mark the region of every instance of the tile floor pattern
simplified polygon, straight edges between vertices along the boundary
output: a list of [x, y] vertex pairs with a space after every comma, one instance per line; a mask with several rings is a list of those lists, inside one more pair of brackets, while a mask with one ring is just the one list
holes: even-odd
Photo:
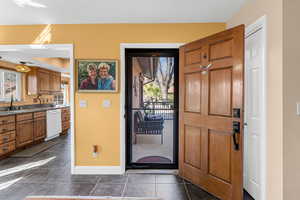
[[[39, 195], [90, 196], [115, 196], [138, 197], [160, 197], [164, 200], [216, 200], [218, 199], [204, 191], [174, 175], [145, 175], [139, 174], [117, 175], [70, 175], [70, 136], [63, 136], [58, 139], [60, 143], [45, 151], [31, 158], [8, 158], [0, 161], [0, 200], [22, 200], [29, 195]], [[244, 200], [252, 200], [247, 196]]]

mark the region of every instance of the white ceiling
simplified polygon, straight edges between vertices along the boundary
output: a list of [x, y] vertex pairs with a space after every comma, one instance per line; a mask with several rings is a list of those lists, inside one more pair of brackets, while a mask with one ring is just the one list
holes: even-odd
[[43, 68], [50, 69], [55, 71], [59, 71], [65, 73], [65, 72], [69, 72], [69, 69], [66, 69], [47, 64], [47, 63], [36, 60], [33, 58], [52, 58], [69, 58], [70, 53], [68, 49], [56, 47], [45, 47], [41, 45], [33, 45], [26, 47], [24, 46], [23, 48], [19, 46], [15, 48], [14, 48], [13, 44], [12, 46], [5, 47], [7, 46], [1, 46], [0, 51], [1, 60], [6, 61], [7, 61], [18, 64], [21, 61], [30, 62], [33, 64], [27, 64], [25, 65], [32, 66], [38, 66]]
[[0, 25], [7, 25], [32, 24], [70, 24], [93, 23], [164, 23], [187, 22], [224, 22], [230, 18], [234, 12], [238, 11], [241, 6], [246, 0], [1, 0], [0, 13]]

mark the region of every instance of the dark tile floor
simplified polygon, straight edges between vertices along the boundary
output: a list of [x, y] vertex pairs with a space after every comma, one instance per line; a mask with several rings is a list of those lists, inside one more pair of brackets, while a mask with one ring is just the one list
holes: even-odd
[[[216, 200], [216, 198], [195, 186], [174, 175], [143, 175], [139, 174], [117, 175], [70, 175], [70, 136], [64, 136], [57, 139], [61, 142], [51, 148], [31, 158], [8, 158], [0, 161], [0, 200], [21, 200], [30, 195], [38, 195], [91, 196], [115, 196], [138, 197], [151, 197], [155, 196], [160, 197], [164, 200]], [[249, 196], [245, 196], [245, 200], [250, 200]]]

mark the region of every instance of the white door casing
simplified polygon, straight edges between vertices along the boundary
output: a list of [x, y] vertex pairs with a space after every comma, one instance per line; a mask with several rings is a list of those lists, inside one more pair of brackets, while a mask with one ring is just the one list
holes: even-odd
[[[265, 19], [263, 18], [252, 25], [252, 30], [246, 32], [245, 49], [245, 113], [244, 146], [244, 189], [256, 200], [261, 200], [265, 199], [265, 162], [266, 140], [265, 142], [266, 134], [266, 83], [266, 78], [265, 71], [266, 73], [265, 52], [265, 27], [261, 26]], [[260, 26], [254, 26], [258, 24]]]

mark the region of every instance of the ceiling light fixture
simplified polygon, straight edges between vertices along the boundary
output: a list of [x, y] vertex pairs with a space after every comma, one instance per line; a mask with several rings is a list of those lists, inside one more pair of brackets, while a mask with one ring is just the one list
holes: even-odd
[[18, 72], [26, 73], [31, 71], [30, 67], [26, 66], [26, 64], [25, 66], [26, 62], [19, 62], [22, 64], [15, 66], [17, 67], [15, 67]]
[[29, 7], [40, 8], [46, 8], [47, 6], [43, 4], [35, 2], [32, 0], [13, 0], [15, 4], [16, 4], [20, 7], [31, 6]]

